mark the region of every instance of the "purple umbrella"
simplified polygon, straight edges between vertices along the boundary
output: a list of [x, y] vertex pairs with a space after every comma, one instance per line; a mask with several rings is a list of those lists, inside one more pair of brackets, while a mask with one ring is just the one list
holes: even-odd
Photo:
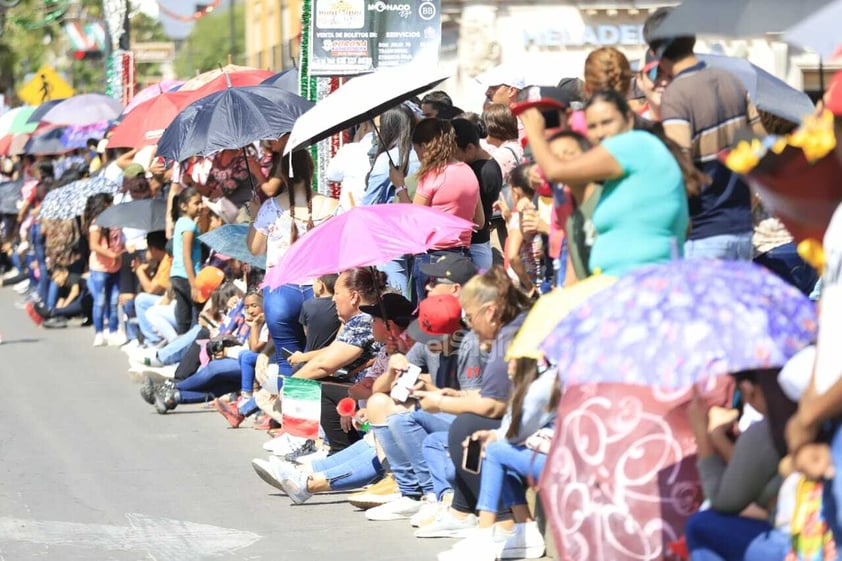
[[747, 262], [681, 260], [633, 271], [566, 316], [543, 343], [542, 348], [548, 358], [557, 365], [567, 383], [623, 383], [678, 390], [711, 377], [747, 370], [780, 367], [792, 356], [815, 340], [817, 323], [814, 304], [796, 289], [762, 267]]
[[41, 121], [58, 124], [71, 125], [87, 125], [115, 119], [119, 116], [122, 110], [122, 106], [118, 100], [101, 94], [82, 94], [65, 100], [51, 108], [48, 112], [41, 117]]

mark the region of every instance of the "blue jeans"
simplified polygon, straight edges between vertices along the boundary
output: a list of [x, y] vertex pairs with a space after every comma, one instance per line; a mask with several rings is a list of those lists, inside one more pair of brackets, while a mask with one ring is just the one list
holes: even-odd
[[705, 510], [692, 515], [685, 526], [686, 541], [691, 561], [783, 561], [791, 546], [790, 535], [774, 529], [767, 522], [718, 512], [713, 510]]
[[755, 263], [763, 266], [776, 274], [785, 281], [799, 289], [804, 294], [809, 296], [813, 290], [818, 280], [818, 274], [816, 270], [805, 262], [797, 253], [797, 247], [795, 243], [791, 242], [775, 248], [754, 258]]
[[455, 469], [448, 450], [448, 431], [443, 431], [430, 434], [424, 439], [422, 449], [422, 454], [429, 469], [432, 480], [433, 490], [436, 496], [437, 500], [441, 500], [444, 493], [448, 491], [452, 491], [452, 482], [455, 477]]
[[178, 382], [176, 386], [180, 393], [180, 403], [200, 403], [205, 401], [211, 396], [216, 397], [238, 390], [240, 385], [240, 371], [237, 359], [229, 358], [213, 359], [207, 366], [201, 368], [194, 374], [185, 380]]
[[292, 374], [292, 368], [282, 354], [281, 349], [286, 349], [291, 352], [303, 351], [306, 343], [304, 332], [299, 320], [302, 306], [305, 301], [313, 298], [312, 285], [303, 285], [287, 284], [274, 289], [264, 288], [264, 312], [267, 325], [275, 346], [275, 361], [279, 366], [279, 374], [287, 376]]
[[135, 313], [140, 331], [143, 335], [146, 342], [150, 344], [154, 344], [161, 341], [161, 337], [152, 326], [147, 316], [148, 310], [159, 303], [163, 296], [149, 293], [138, 293], [134, 299]]
[[752, 233], [719, 235], [696, 240], [686, 240], [684, 247], [684, 257], [688, 259], [712, 259], [735, 260], [751, 260], [753, 256]]
[[56, 283], [51, 280], [49, 286], [47, 294], [46, 307], [50, 310], [54, 310], [58, 301], [59, 297], [59, 287]]
[[175, 364], [181, 361], [184, 355], [198, 336], [203, 327], [196, 325], [191, 328], [188, 332], [182, 335], [178, 336], [165, 346], [157, 351], [157, 357], [160, 362], [165, 365]]
[[46, 241], [41, 232], [40, 225], [36, 220], [31, 229], [31, 235], [33, 242], [33, 247], [39, 276], [38, 274], [36, 293], [42, 303], [48, 303], [49, 288], [51, 281], [46, 262]]
[[[830, 443], [830, 452], [833, 465], [837, 466], [836, 475], [832, 480], [825, 482], [823, 497], [823, 514], [833, 534], [834, 540], [838, 549], [842, 543], [842, 474], [839, 469], [842, 464], [842, 423], [836, 422], [834, 426], [834, 431]], [[842, 554], [836, 558], [842, 560]]]
[[493, 264], [493, 256], [490, 242], [471, 244], [470, 251], [471, 259], [478, 270], [483, 271], [490, 269]]
[[312, 462], [312, 473], [322, 473], [330, 484], [331, 490], [344, 491], [360, 488], [375, 481], [384, 475], [385, 471], [377, 457], [376, 450], [364, 438], [337, 453], [326, 458]]
[[127, 339], [131, 341], [137, 339], [139, 329], [136, 316], [135, 297], [123, 303], [122, 310], [124, 314], [124, 323]]
[[410, 272], [409, 257], [402, 257], [377, 266], [376, 268], [387, 275], [387, 284], [404, 295], [407, 299], [411, 299], [411, 294], [409, 286], [409, 276]]
[[88, 281], [88, 286], [93, 299], [93, 322], [95, 333], [102, 333], [106, 316], [110, 333], [117, 333], [118, 325], [119, 273], [108, 273], [96, 271], [91, 271]]
[[254, 388], [256, 362], [260, 354], [246, 349], [239, 354], [238, 358], [241, 374], [241, 391], [246, 392], [252, 392]]
[[[422, 450], [424, 442], [428, 435], [437, 432], [446, 432], [455, 418], [454, 415], [443, 413], [432, 414], [422, 410], [391, 415], [387, 420], [387, 426], [395, 445], [399, 450], [395, 462], [387, 449], [383, 447], [400, 488], [401, 483], [397, 476], [411, 472], [414, 477], [406, 479], [405, 486], [408, 490], [412, 486], [420, 488], [422, 496], [435, 492], [429, 466], [425, 460]], [[395, 469], [395, 463], [399, 463], [400, 469]]]
[[526, 504], [525, 489], [525, 483], [529, 475], [536, 481], [540, 478], [546, 459], [546, 455], [537, 453], [523, 446], [516, 446], [506, 440], [489, 443], [485, 449], [485, 455], [481, 467], [481, 482], [477, 505], [477, 511], [494, 512], [500, 511], [501, 502], [504, 507], [508, 508], [512, 506]]

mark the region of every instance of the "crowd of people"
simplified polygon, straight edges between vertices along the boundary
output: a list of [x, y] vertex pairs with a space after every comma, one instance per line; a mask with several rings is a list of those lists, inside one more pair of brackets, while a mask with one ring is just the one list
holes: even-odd
[[[249, 422], [273, 436], [252, 464], [257, 476], [299, 504], [324, 491], [355, 491], [348, 499], [371, 521], [409, 520], [417, 538], [462, 538], [438, 559], [538, 558], [545, 554], [545, 539], [526, 491], [541, 475], [553, 437], [565, 374], [545, 359], [506, 357], [511, 343], [540, 294], [568, 288], [594, 275], [621, 277], [640, 268], [681, 259], [755, 260], [806, 294], [819, 298], [818, 272], [800, 258], [791, 235], [718, 155], [733, 146], [746, 128], [758, 135], [787, 133], [799, 125], [757, 109], [739, 78], [696, 59], [694, 36], [650, 40], [646, 60], [630, 62], [616, 47], [599, 47], [587, 57], [582, 80], [564, 77], [555, 88], [527, 86], [515, 67], [500, 66], [477, 78], [488, 88], [473, 113], [454, 106], [446, 91], [436, 91], [386, 110], [375, 122], [358, 125], [327, 168], [327, 179], [342, 186], [337, 200], [312, 191], [314, 164], [306, 149], [283, 156], [287, 136], [169, 166], [146, 150], [109, 149], [106, 142], [55, 160], [22, 156], [3, 168], [7, 177], [24, 180], [19, 214], [3, 216], [2, 281], [25, 297], [19, 306], [44, 328], [65, 328], [75, 322], [93, 326], [93, 345], [121, 347], [143, 400], [163, 415], [184, 404], [211, 404], [233, 428]], [[839, 412], [838, 383], [820, 395], [809, 385], [813, 360], [802, 358], [781, 373], [733, 372], [740, 396], [725, 409], [694, 401], [689, 412], [707, 508], [688, 518], [685, 557], [695, 560], [782, 560], [791, 552], [792, 489], [778, 472], [779, 461], [818, 480], [827, 475], [832, 451], [818, 433], [828, 431]], [[272, 271], [302, 236], [356, 205], [421, 204], [467, 220], [475, 226], [450, 243], [384, 263], [328, 273], [305, 283], [263, 287], [264, 269], [208, 248], [199, 237], [226, 224], [249, 225], [243, 244]], [[50, 191], [94, 173], [122, 184], [119, 194], [91, 195], [81, 216], [66, 220], [39, 219], [39, 206]], [[111, 206], [148, 198], [164, 200], [169, 210], [163, 232], [99, 226], [98, 217]], [[294, 436], [283, 388], [295, 379], [319, 381], [320, 395], [318, 438]], [[830, 246], [822, 296], [838, 283], [838, 246]], [[647, 39], [667, 12], [659, 9], [645, 25]], [[837, 540], [842, 518], [825, 517]], [[826, 485], [837, 496], [837, 479]]]

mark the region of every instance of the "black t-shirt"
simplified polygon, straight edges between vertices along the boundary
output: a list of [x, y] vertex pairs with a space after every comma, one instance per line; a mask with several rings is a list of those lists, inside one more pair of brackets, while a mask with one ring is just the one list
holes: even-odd
[[498, 199], [503, 185], [502, 171], [498, 163], [493, 159], [487, 160], [478, 160], [470, 164], [478, 180], [480, 189], [480, 196], [485, 216], [485, 226], [482, 230], [472, 233], [471, 244], [488, 242], [490, 239], [490, 231], [489, 224], [493, 212], [492, 207], [493, 203]]
[[335, 338], [340, 326], [335, 305], [331, 297], [325, 298], [314, 298], [304, 302], [299, 319], [300, 324], [305, 326], [307, 331], [306, 346], [307, 351], [317, 350], [328, 346]]
[[80, 294], [86, 288], [86, 284], [79, 274], [75, 273], [69, 273], [66, 281], [64, 286], [59, 287], [58, 294], [59, 298], [66, 298], [69, 294], [72, 287], [78, 284], [79, 285]]

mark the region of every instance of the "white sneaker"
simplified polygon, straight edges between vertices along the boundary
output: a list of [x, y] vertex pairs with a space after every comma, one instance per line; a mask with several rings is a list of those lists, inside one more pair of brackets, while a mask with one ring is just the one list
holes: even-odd
[[295, 462], [305, 467], [308, 471], [312, 471], [311, 464], [312, 466], [312, 462], [320, 460], [326, 458], [328, 454], [328, 450], [324, 447], [313, 453], [301, 456], [295, 459]]
[[[307, 488], [307, 483], [310, 475], [304, 471], [299, 470], [295, 470], [287, 475], [290, 475], [280, 481], [281, 487], [295, 504], [301, 504], [307, 501], [312, 495]], [[272, 460], [277, 458], [273, 455]]]
[[258, 458], [252, 459], [252, 465], [257, 475], [267, 483], [280, 490], [286, 492], [282, 482], [285, 479], [292, 479], [296, 470], [294, 466], [272, 456], [268, 461]]
[[102, 347], [107, 345], [107, 342], [103, 333], [99, 332], [101, 333], [95, 333], [95, 336], [93, 342], [93, 346], [96, 347]]
[[469, 538], [458, 542], [452, 549], [438, 554], [437, 561], [496, 561], [503, 544], [493, 540], [489, 531], [484, 539], [480, 538]]
[[140, 343], [137, 339], [133, 339], [120, 347], [120, 350], [128, 355], [132, 351], [136, 349], [140, 348]]
[[150, 351], [142, 352], [139, 350], [131, 351], [128, 353], [130, 365], [153, 367], [159, 367], [164, 366], [157, 357], [157, 351], [149, 352]]
[[120, 331], [116, 331], [118, 332], [109, 333], [107, 338], [107, 342], [108, 346], [116, 347], [120, 347], [127, 343], [127, 338], [125, 334]]
[[0, 279], [5, 280], [7, 280], [15, 277], [19, 275], [20, 271], [16, 268], [12, 268], [1, 276]]
[[472, 530], [476, 529], [478, 522], [476, 515], [472, 514], [468, 514], [463, 518], [456, 518], [449, 509], [444, 512], [432, 523], [415, 531], [414, 535], [418, 538], [442, 538], [446, 537], [455, 538], [463, 538], [468, 537]]
[[539, 529], [537, 522], [532, 522], [515, 524], [514, 531], [507, 539], [500, 555], [500, 559], [536, 559], [542, 557], [545, 551], [545, 543], [544, 538]]
[[30, 279], [24, 279], [24, 280], [14, 285], [13, 289], [16, 293], [20, 294], [24, 294], [29, 289], [30, 283]]
[[403, 496], [399, 499], [367, 510], [365, 514], [367, 519], [371, 521], [384, 521], [408, 519], [418, 512], [423, 505], [422, 501], [405, 496]]
[[437, 502], [435, 495], [428, 495], [424, 497], [422, 506], [417, 513], [410, 518], [411, 526], [416, 528], [425, 524], [433, 521], [437, 516], [442, 507], [441, 503]]

